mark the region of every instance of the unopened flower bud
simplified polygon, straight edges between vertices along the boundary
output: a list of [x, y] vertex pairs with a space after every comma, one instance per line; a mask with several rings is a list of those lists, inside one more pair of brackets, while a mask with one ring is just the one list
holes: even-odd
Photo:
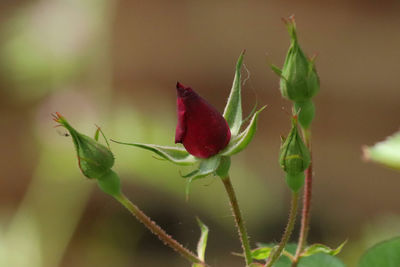
[[291, 38], [291, 44], [286, 57], [281, 73], [280, 87], [282, 95], [292, 101], [297, 102], [305, 102], [309, 100], [319, 91], [320, 85], [319, 80], [314, 63], [314, 59], [308, 59], [302, 50], [298, 42], [295, 22], [292, 16], [289, 20], [285, 21]]
[[178, 121], [176, 129], [175, 143], [182, 143], [187, 151], [194, 156], [201, 158], [208, 158], [216, 154], [227, 146], [231, 137], [231, 133], [228, 124], [222, 115], [212, 106], [195, 92], [192, 88], [184, 86], [178, 82], [177, 85], [177, 109]]
[[71, 136], [77, 152], [79, 166], [83, 174], [88, 178], [94, 178], [98, 179], [109, 173], [110, 170], [114, 164], [114, 157], [111, 151], [105, 146], [99, 143], [92, 138], [82, 134], [75, 130], [67, 121], [63, 116], [58, 113], [55, 114], [53, 119], [68, 130]]
[[298, 131], [297, 122], [297, 115], [292, 120], [292, 128], [287, 138], [283, 142], [281, 146], [279, 160], [280, 164], [282, 168], [286, 173], [286, 180], [289, 186], [292, 190], [297, 191], [300, 189], [304, 182], [304, 172], [308, 167], [310, 163], [310, 154], [308, 149], [305, 145]]

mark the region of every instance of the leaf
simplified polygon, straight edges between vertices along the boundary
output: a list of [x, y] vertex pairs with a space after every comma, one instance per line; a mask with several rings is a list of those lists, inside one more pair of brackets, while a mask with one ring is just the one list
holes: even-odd
[[[271, 254], [275, 253], [276, 249], [278, 248], [278, 244], [264, 244], [260, 243], [258, 244], [259, 248], [252, 250], [252, 257], [253, 259], [262, 260], [266, 260]], [[291, 248], [292, 244], [290, 244], [286, 246], [281, 255], [286, 257], [291, 260], [294, 256], [292, 254], [292, 250]], [[293, 253], [295, 253], [295, 249], [294, 248]], [[290, 251], [286, 250], [290, 248]], [[297, 246], [294, 244], [293, 244], [293, 245]], [[291, 262], [290, 260], [288, 261]]]
[[255, 113], [246, 129], [236, 137], [233, 137], [233, 138], [228, 145], [220, 154], [224, 156], [231, 156], [241, 151], [245, 148], [246, 148], [253, 138], [255, 134], [257, 126], [257, 122], [258, 118], [260, 112], [266, 108], [266, 106], [264, 106]]
[[364, 158], [384, 165], [388, 167], [400, 170], [400, 132], [399, 132], [389, 137], [383, 141], [378, 143], [371, 147], [366, 147], [362, 150], [364, 150]]
[[258, 260], [264, 260], [268, 258], [272, 251], [273, 247], [261, 247], [256, 249], [255, 249], [251, 251], [252, 258]]
[[197, 254], [200, 260], [205, 261], [205, 252], [207, 244], [208, 235], [209, 231], [208, 227], [197, 217], [196, 218], [201, 231], [201, 235], [197, 245]]
[[231, 91], [224, 111], [223, 116], [226, 120], [230, 128], [232, 136], [236, 136], [239, 132], [240, 128], [242, 124], [242, 116], [241, 93], [241, 70], [243, 62], [243, 58], [245, 53], [245, 49], [240, 55], [237, 61], [235, 75]]
[[119, 144], [120, 144], [138, 147], [147, 150], [151, 151], [155, 153], [164, 159], [169, 161], [178, 165], [191, 165], [199, 161], [198, 160], [198, 159], [188, 153], [184, 148], [163, 146], [151, 144], [131, 143], [126, 143], [113, 140], [112, 141]]
[[400, 267], [400, 237], [396, 238], [379, 243], [368, 250], [361, 258], [359, 263], [359, 267]]
[[[345, 267], [345, 265], [337, 258], [331, 255], [321, 253], [317, 253], [309, 257], [301, 258], [297, 267]], [[277, 262], [274, 263], [273, 267], [291, 267], [292, 265], [291, 261], [288, 256], [295, 253], [297, 245], [292, 243], [286, 246], [284, 251], [282, 255]], [[272, 247], [274, 244], [259, 244], [259, 246]]]
[[[331, 255], [320, 253], [305, 258], [301, 258], [299, 262], [298, 267], [345, 267], [344, 263], [342, 261], [335, 257]], [[290, 265], [286, 266], [290, 267]]]
[[338, 254], [342, 249], [347, 242], [347, 240], [342, 243], [335, 249], [332, 249], [325, 245], [321, 244], [314, 244], [306, 248], [302, 254], [301, 253], [301, 257], [307, 257], [313, 255], [317, 253], [323, 253], [328, 254], [334, 256]]

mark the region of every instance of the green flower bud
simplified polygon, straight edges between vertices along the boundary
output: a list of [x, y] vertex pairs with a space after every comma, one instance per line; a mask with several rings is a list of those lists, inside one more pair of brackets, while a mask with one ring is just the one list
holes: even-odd
[[280, 87], [282, 95], [292, 101], [297, 102], [305, 102], [309, 100], [319, 91], [320, 85], [319, 80], [314, 63], [314, 59], [308, 59], [299, 45], [297, 38], [295, 22], [293, 16], [286, 21], [285, 20], [291, 39], [291, 44], [286, 57], [282, 70], [280, 70], [276, 67], [272, 66], [273, 70], [281, 76]]
[[283, 142], [281, 146], [279, 158], [279, 162], [282, 168], [286, 173], [286, 180], [289, 186], [292, 190], [296, 191], [301, 188], [304, 182], [304, 172], [308, 167], [310, 163], [310, 154], [308, 149], [305, 145], [298, 131], [297, 122], [297, 116], [294, 116], [292, 120], [292, 128], [287, 138]]
[[57, 113], [54, 115], [54, 121], [58, 122], [62, 126], [66, 128], [71, 136], [77, 152], [79, 166], [83, 174], [88, 178], [94, 178], [98, 179], [108, 174], [111, 168], [114, 164], [114, 157], [111, 151], [105, 146], [99, 143], [94, 139], [80, 133], [73, 128], [61, 114]]

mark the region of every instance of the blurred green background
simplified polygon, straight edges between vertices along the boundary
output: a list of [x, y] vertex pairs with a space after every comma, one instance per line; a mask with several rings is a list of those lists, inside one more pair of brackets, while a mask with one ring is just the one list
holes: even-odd
[[[395, 0], [283, 1], [223, 1], [25, 0], [1, 0], [0, 5], [0, 235], [0, 266], [14, 267], [153, 266], [173, 267], [190, 265], [153, 236], [116, 202], [101, 192], [79, 172], [72, 143], [51, 120], [50, 113], [59, 111], [81, 132], [91, 135], [99, 124], [108, 137], [118, 140], [173, 145], [175, 129], [175, 84], [177, 80], [192, 87], [222, 111], [232, 83], [235, 63], [242, 49], [247, 48], [244, 77], [248, 78], [243, 88], [244, 109], [248, 113], [255, 102], [270, 105], [261, 115], [257, 135], [247, 150], [233, 158], [232, 177], [253, 244], [279, 240], [286, 222], [290, 196], [277, 161], [281, 135], [289, 130], [290, 122], [286, 111], [291, 107], [280, 95], [278, 77], [268, 68], [268, 61], [281, 66], [289, 44], [289, 38], [281, 18], [295, 13], [302, 47], [309, 55], [318, 52], [317, 67], [321, 80], [321, 92], [315, 97], [317, 113], [313, 128], [313, 139], [315, 179], [310, 241], [336, 246], [345, 239], [350, 239], [339, 257], [349, 266], [354, 266], [364, 250], [375, 242], [400, 234], [399, 174], [379, 166], [362, 162], [360, 146], [372, 144], [397, 130], [399, 126], [400, 2]], [[194, 216], [198, 216], [211, 228], [206, 258], [214, 266], [243, 266], [243, 261], [230, 253], [241, 251], [227, 199], [220, 181], [212, 177], [193, 183], [189, 202], [185, 202], [185, 183], [178, 173], [185, 170], [154, 158], [149, 152], [113, 144], [112, 149], [116, 157], [116, 171], [121, 175], [126, 194], [169, 233], [193, 250], [200, 234]]]

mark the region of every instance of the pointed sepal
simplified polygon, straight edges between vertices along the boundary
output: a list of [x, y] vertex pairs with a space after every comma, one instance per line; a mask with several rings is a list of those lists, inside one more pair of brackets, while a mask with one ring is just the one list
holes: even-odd
[[128, 143], [112, 140], [114, 142], [120, 144], [132, 146], [140, 148], [151, 151], [155, 153], [162, 158], [171, 162], [178, 165], [190, 165], [194, 164], [199, 161], [198, 160], [198, 159], [191, 155], [183, 148], [177, 147], [163, 146], [151, 144], [133, 143]]
[[265, 106], [255, 112], [249, 124], [245, 130], [237, 136], [232, 138], [232, 139], [228, 145], [220, 154], [224, 156], [231, 156], [238, 153], [247, 147], [248, 145], [252, 140], [255, 134], [257, 126], [258, 117], [261, 111], [262, 111], [267, 107]]
[[245, 52], [245, 49], [239, 57], [237, 61], [235, 75], [232, 87], [223, 115], [227, 122], [231, 131], [232, 136], [236, 136], [239, 132], [240, 128], [242, 124], [242, 116], [241, 93], [241, 69], [243, 64], [243, 60]]

